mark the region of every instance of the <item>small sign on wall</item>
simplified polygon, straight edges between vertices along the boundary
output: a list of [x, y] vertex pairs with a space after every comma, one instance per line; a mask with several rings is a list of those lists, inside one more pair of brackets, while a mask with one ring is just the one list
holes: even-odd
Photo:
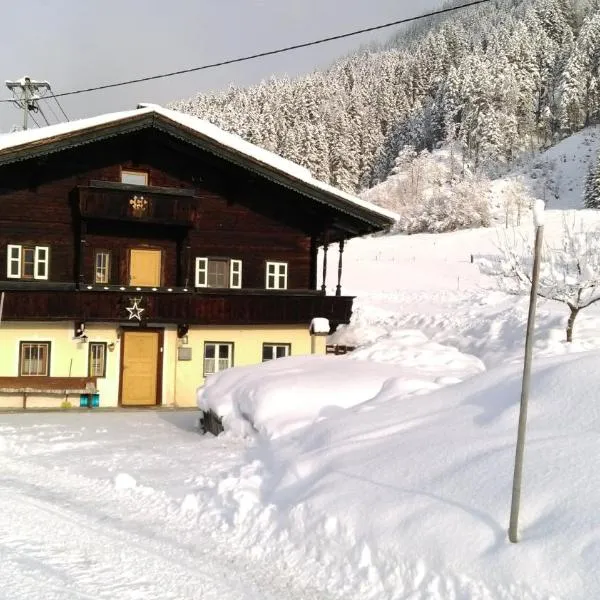
[[189, 347], [182, 346], [178, 348], [178, 361], [191, 361], [192, 359], [192, 349], [193, 348]]

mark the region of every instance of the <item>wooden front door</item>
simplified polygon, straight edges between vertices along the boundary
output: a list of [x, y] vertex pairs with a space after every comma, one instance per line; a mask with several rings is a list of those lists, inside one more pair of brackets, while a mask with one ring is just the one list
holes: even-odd
[[121, 391], [120, 405], [125, 406], [148, 406], [160, 404], [160, 386], [162, 366], [162, 355], [161, 351], [162, 339], [162, 332], [154, 330], [135, 330], [133, 331], [124, 331], [122, 339], [121, 383], [120, 387]]
[[129, 285], [136, 286], [159, 287], [161, 283], [161, 251], [150, 249], [130, 249], [130, 278]]

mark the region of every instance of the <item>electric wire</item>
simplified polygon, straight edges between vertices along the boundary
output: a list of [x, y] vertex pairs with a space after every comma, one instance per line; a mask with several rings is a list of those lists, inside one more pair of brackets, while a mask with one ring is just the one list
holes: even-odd
[[71, 121], [70, 120], [67, 115], [57, 98], [51, 90], [50, 89], [51, 95], [51, 97], [54, 98], [54, 99], [67, 122]]
[[[64, 92], [51, 95], [55, 98], [69, 96], [114, 88], [171, 77], [184, 74], [201, 71], [270, 56], [321, 44], [354, 36], [416, 21], [427, 18], [449, 13], [466, 8], [490, 2], [492, 0], [475, 0], [463, 5], [442, 9], [412, 17], [406, 18], [383, 24], [323, 38], [277, 49], [225, 60], [170, 72], [91, 87]], [[9, 99], [1, 99], [0, 103], [13, 102]]]
[[53, 117], [57, 122], [57, 123], [61, 121], [56, 113], [53, 109], [48, 99], [48, 97], [44, 96], [40, 98], [46, 101], [46, 105]]
[[38, 128], [40, 128], [40, 126], [36, 119], [34, 117], [31, 111], [27, 111], [29, 112], [29, 115], [28, 115], [33, 121]]
[[42, 116], [47, 126], [48, 125], [49, 127], [50, 124], [43, 111], [38, 101], [37, 103], [36, 101], [35, 108]]

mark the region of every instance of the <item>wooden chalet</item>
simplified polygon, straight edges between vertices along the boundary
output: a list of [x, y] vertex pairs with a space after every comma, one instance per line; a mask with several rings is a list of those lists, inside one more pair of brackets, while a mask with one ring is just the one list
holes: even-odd
[[[196, 118], [148, 104], [135, 110], [0, 136], [0, 408], [75, 406], [195, 405], [195, 391], [207, 375], [235, 365], [245, 365], [289, 355], [325, 352], [324, 338], [312, 339], [308, 326], [314, 318], [327, 318], [333, 327], [350, 320], [353, 298], [341, 294], [341, 252], [335, 296], [326, 295], [327, 248], [354, 237], [382, 230], [392, 223], [395, 215], [311, 178], [309, 171]], [[317, 273], [317, 248], [326, 250], [321, 272]]]

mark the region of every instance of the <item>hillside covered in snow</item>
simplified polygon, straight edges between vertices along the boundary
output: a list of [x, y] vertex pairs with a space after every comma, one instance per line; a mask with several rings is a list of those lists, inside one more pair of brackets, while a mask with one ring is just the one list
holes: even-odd
[[273, 79], [249, 88], [235, 88], [213, 95], [203, 94], [173, 103], [171, 107], [203, 118], [309, 168], [316, 177], [348, 191], [365, 190], [385, 180], [394, 169], [399, 153], [408, 145], [418, 153], [425, 149], [431, 151], [448, 142], [456, 142], [463, 160], [474, 169], [492, 176], [525, 154], [544, 149], [585, 126], [597, 123], [600, 116], [600, 59], [597, 50], [600, 33], [600, 6], [597, 0], [498, 0], [421, 23], [417, 30], [403, 30], [383, 49], [360, 52], [340, 60], [328, 70], [293, 79]]

